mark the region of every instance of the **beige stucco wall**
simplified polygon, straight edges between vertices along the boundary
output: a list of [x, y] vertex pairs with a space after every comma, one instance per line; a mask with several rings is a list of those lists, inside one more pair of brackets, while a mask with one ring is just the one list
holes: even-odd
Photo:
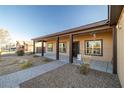
[[117, 25], [117, 70], [120, 82], [121, 82], [122, 87], [124, 87], [124, 8], [119, 19], [119, 21]]
[[[66, 44], [66, 53], [59, 53], [63, 55], [68, 55], [69, 53], [69, 37], [67, 36], [63, 36], [65, 37], [61, 37], [59, 40], [59, 42], [65, 42]], [[53, 45], [53, 51], [52, 52], [48, 52], [46, 47], [47, 54], [48, 53], [56, 53], [56, 39], [54, 38], [47, 40], [46, 46], [47, 48], [47, 44], [52, 43]]]
[[[112, 59], [112, 32], [110, 31], [106, 32], [96, 34], [96, 39], [102, 39], [103, 41], [103, 56], [91, 56], [91, 59], [96, 60], [103, 61], [107, 62], [108, 60], [110, 62]], [[80, 41], [80, 52], [83, 56], [84, 54], [84, 49], [85, 45], [84, 47], [85, 43], [84, 45], [85, 40], [93, 40], [93, 36], [89, 34], [89, 35], [76, 36], [74, 40], [75, 41]]]
[[[96, 39], [102, 39], [103, 41], [103, 56], [92, 56], [91, 59], [96, 60], [103, 61], [108, 62], [106, 61], [111, 61], [112, 59], [112, 32], [109, 30], [104, 31], [106, 32], [98, 33], [96, 35]], [[74, 41], [79, 41], [80, 43], [80, 52], [82, 55], [83, 57], [84, 53], [84, 41], [87, 40], [92, 40], [93, 38], [94, 37], [90, 34], [85, 34], [87, 35], [82, 35], [74, 36]], [[66, 53], [61, 53], [59, 54], [69, 55], [69, 36], [64, 36], [66, 37], [61, 37], [60, 40], [60, 42], [66, 42], [67, 48]], [[49, 43], [53, 43], [53, 53], [56, 53], [56, 43], [55, 39], [49, 39], [51, 40], [47, 40], [47, 45]]]

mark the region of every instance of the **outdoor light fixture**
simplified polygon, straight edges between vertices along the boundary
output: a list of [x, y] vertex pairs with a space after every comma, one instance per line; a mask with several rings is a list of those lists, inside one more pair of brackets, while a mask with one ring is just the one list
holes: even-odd
[[96, 40], [96, 33], [93, 33], [93, 40]]
[[120, 25], [119, 23], [116, 27], [117, 29], [121, 29], [122, 27], [121, 23]]
[[96, 33], [94, 32], [89, 34], [93, 37], [93, 40], [96, 40]]

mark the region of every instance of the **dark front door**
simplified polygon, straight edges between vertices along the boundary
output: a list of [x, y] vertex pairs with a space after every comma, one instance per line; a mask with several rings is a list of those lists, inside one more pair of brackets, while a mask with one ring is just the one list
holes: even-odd
[[79, 48], [80, 44], [79, 46], [79, 41], [75, 41], [77, 42], [73, 42], [73, 57], [77, 57], [77, 54], [79, 54], [79, 50], [80, 46]]

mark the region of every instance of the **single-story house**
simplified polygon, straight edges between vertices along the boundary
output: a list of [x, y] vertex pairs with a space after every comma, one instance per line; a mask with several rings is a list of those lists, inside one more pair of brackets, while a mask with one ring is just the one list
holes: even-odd
[[[81, 54], [83, 56], [88, 55], [86, 56], [90, 56], [92, 60], [94, 60], [104, 62], [111, 62], [113, 67], [113, 70], [112, 70], [114, 74], [119, 74], [120, 81], [122, 82], [122, 86], [124, 86], [124, 55], [124, 51], [120, 50], [124, 47], [122, 44], [123, 39], [124, 41], [124, 37], [122, 36], [124, 33], [124, 31], [122, 31], [123, 33], [122, 35], [120, 31], [119, 35], [117, 30], [124, 28], [124, 11], [123, 6], [119, 5], [114, 6], [114, 5], [112, 6], [108, 6], [108, 19], [104, 20], [94, 23], [89, 24], [74, 28], [59, 32], [51, 34], [44, 36], [37, 37], [32, 39], [34, 43], [33, 44], [34, 48], [33, 49], [34, 54], [36, 51], [35, 43], [37, 42], [41, 42], [41, 55], [44, 56], [44, 53], [49, 53], [47, 54], [55, 55], [57, 61], [58, 60], [59, 60], [61, 56], [59, 55], [64, 55], [68, 57], [70, 63], [71, 63], [75, 62], [73, 58], [78, 56], [78, 54]], [[117, 24], [121, 24], [121, 28], [119, 25]], [[120, 17], [121, 14], [121, 19]], [[123, 64], [122, 62], [123, 60]], [[122, 70], [123, 68], [123, 72]]]

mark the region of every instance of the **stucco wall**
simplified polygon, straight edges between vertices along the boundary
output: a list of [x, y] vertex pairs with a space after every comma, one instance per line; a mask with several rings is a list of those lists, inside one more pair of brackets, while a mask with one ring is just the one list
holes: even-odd
[[[107, 62], [108, 60], [110, 62], [112, 59], [112, 32], [110, 31], [106, 32], [96, 34], [96, 39], [102, 39], [103, 41], [103, 56], [91, 56], [91, 59], [96, 60], [103, 61]], [[85, 43], [84, 45], [85, 40], [93, 40], [93, 36], [89, 34], [89, 35], [76, 36], [74, 40], [75, 41], [80, 41], [80, 52], [83, 56], [84, 54], [84, 47]]]
[[[65, 42], [66, 44], [66, 53], [59, 53], [63, 55], [68, 55], [69, 53], [69, 37], [67, 36], [63, 36], [65, 37], [61, 37], [59, 40], [59, 42]], [[55, 38], [47, 40], [46, 46], [47, 48], [47, 44], [52, 43], [53, 45], [53, 51], [52, 52], [48, 52], [46, 47], [47, 54], [48, 53], [54, 53], [55, 55], [56, 51], [56, 39]]]
[[[102, 39], [103, 41], [103, 56], [92, 56], [91, 59], [96, 60], [103, 61], [107, 61], [105, 62], [109, 61], [109, 63], [112, 59], [112, 33], [109, 29], [109, 31], [105, 30], [107, 31], [100, 33], [96, 34], [96, 39]], [[84, 41], [87, 40], [92, 40], [93, 38], [94, 37], [90, 34], [85, 34], [87, 35], [82, 35], [74, 36], [74, 41], [79, 41], [80, 43], [80, 52], [83, 56], [84, 54]], [[60, 54], [67, 55], [69, 54], [69, 36], [64, 36], [66, 37], [61, 37], [60, 40], [60, 42], [64, 42], [67, 44], [67, 48], [66, 51], [68, 52], [64, 53], [60, 53]], [[56, 53], [56, 43], [55, 39], [50, 39], [52, 40], [48, 40], [47, 43], [48, 44], [49, 43], [53, 43], [53, 53]]]
[[118, 74], [122, 87], [124, 87], [124, 8], [119, 19], [119, 21], [117, 27], [117, 68]]

